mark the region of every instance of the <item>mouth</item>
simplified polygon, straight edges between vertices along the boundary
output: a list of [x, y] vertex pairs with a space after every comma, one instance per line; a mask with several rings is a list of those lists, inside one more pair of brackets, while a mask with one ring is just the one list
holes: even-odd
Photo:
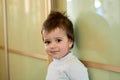
[[51, 54], [56, 54], [60, 51], [50, 51]]

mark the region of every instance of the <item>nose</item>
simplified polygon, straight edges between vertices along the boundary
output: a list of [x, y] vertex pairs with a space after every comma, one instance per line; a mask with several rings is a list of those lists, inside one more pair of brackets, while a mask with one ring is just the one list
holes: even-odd
[[54, 42], [53, 41], [50, 45], [51, 50], [52, 49], [56, 48], [57, 44]]

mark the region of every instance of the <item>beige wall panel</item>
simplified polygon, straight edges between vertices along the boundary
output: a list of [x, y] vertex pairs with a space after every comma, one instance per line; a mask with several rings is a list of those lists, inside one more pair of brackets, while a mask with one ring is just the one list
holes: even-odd
[[[7, 19], [8, 43], [8, 47], [9, 49], [22, 51], [32, 54], [37, 54], [46, 55], [45, 50], [44, 52], [44, 47], [41, 34], [40, 32], [41, 26], [42, 28], [42, 23], [45, 18], [45, 1], [43, 0], [8, 0], [6, 1], [7, 7]], [[24, 56], [12, 53], [13, 52], [9, 52], [9, 67], [10, 73], [9, 71], [10, 79], [11, 80], [45, 80], [46, 72], [47, 72], [47, 68], [48, 64], [46, 60], [45, 61], [36, 59], [29, 57]]]
[[[7, 79], [6, 66], [6, 57], [5, 50], [0, 49], [0, 80], [6, 80]], [[4, 22], [3, 19], [4, 21], [3, 16], [3, 3], [2, 5], [3, 1], [1, 0], [0, 1], [0, 46], [3, 46], [4, 44]]]

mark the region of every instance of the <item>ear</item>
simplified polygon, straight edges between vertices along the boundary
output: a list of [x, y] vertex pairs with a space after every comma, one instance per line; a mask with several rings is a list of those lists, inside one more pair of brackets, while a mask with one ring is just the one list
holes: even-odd
[[69, 48], [71, 48], [73, 44], [73, 40], [69, 39]]

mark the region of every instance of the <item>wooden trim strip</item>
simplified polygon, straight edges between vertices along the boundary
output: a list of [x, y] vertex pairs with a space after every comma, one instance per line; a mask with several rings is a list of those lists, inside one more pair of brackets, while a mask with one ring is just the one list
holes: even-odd
[[[48, 60], [48, 56], [42, 55], [39, 53], [32, 53], [19, 50], [11, 49], [9, 47], [8, 51], [14, 53], [14, 54], [18, 54], [26, 56], [32, 57], [44, 60]], [[0, 49], [4, 49], [4, 46], [0, 46]]]
[[89, 61], [82, 60], [80, 61], [84, 63], [82, 64], [84, 64], [88, 67], [92, 67], [101, 69], [115, 72], [120, 72], [120, 66], [114, 66], [106, 64], [93, 62]]
[[[115, 72], [120, 72], [120, 66], [114, 66], [106, 64], [94, 62], [82, 60], [80, 61], [84, 63], [82, 64], [85, 64], [85, 66], [90, 67], [101, 69]], [[39, 54], [40, 53], [31, 53], [23, 51], [11, 49], [8, 49], [8, 51], [13, 53], [27, 56], [36, 58], [45, 60], [50, 61], [51, 61], [51, 58], [47, 56]], [[4, 49], [4, 47], [2, 46], [0, 46], [0, 49]], [[50, 62], [49, 61], [49, 63], [50, 63]]]
[[45, 0], [45, 18], [47, 18], [48, 14], [48, 0]]
[[2, 5], [3, 9], [2, 7], [3, 13], [3, 21], [4, 35], [4, 48], [5, 52], [4, 50], [5, 60], [5, 66], [6, 64], [5, 69], [5, 74], [6, 78], [4, 79], [9, 80], [10, 79], [9, 68], [9, 60], [8, 62], [9, 58], [7, 50], [8, 44], [7, 39], [8, 41], [7, 37], [8, 39], [7, 26], [7, 1], [6, 0], [2, 0], [3, 4], [2, 2], [3, 6]]

